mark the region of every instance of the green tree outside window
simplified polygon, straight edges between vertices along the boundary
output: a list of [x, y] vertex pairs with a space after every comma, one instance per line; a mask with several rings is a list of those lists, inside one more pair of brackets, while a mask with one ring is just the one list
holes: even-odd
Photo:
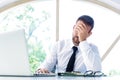
[[[6, 31], [22, 28], [23, 28], [25, 29], [25, 33], [28, 45], [29, 57], [30, 64], [31, 70], [33, 73], [37, 68], [44, 60], [46, 56], [46, 49], [48, 49], [50, 44], [50, 41], [52, 41], [51, 35], [52, 35], [54, 31], [53, 26], [52, 28], [50, 24], [51, 22], [51, 16], [50, 12], [41, 8], [40, 7], [38, 11], [38, 8], [36, 8], [31, 4], [25, 4], [17, 8], [12, 9], [0, 14], [1, 19], [0, 24], [0, 30], [1, 32]], [[48, 46], [45, 46], [45, 44], [46, 42]]]

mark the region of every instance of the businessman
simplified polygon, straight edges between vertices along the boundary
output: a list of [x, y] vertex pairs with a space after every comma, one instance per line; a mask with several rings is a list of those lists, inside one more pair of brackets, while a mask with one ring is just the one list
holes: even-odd
[[58, 71], [56, 72], [70, 72], [75, 71], [84, 73], [85, 72], [89, 70], [96, 71], [101, 71], [101, 60], [100, 58], [98, 49], [96, 45], [89, 43], [88, 44], [87, 38], [92, 35], [92, 30], [94, 27], [94, 21], [92, 17], [87, 15], [83, 15], [79, 17], [78, 18], [76, 21], [75, 25], [73, 27], [72, 38], [70, 39], [65, 40], [57, 41], [51, 49], [50, 52], [49, 56], [48, 54], [44, 62], [40, 66], [37, 70], [36, 72], [39, 73], [48, 73], [53, 71], [54, 69]]

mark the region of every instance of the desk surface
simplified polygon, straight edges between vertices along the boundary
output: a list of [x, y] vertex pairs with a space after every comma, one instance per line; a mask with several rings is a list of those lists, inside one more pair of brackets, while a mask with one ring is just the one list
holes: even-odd
[[120, 80], [120, 76], [116, 76], [114, 77], [0, 77], [0, 80]]

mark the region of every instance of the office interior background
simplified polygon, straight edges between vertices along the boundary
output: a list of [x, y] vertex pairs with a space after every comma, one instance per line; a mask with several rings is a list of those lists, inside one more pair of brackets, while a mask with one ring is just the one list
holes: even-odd
[[102, 71], [108, 75], [120, 75], [120, 62], [119, 64], [120, 56], [120, 40], [119, 42], [120, 33], [119, 29], [120, 25], [120, 1], [118, 0], [0, 0], [0, 32], [4, 32], [22, 28], [24, 28], [26, 33], [25, 35], [27, 40], [29, 54], [29, 58], [31, 69], [33, 73], [37, 68], [44, 60], [47, 54], [49, 54], [49, 50], [52, 44], [53, 43], [59, 40], [70, 38], [71, 38], [73, 25], [74, 25], [77, 18], [82, 15], [89, 15], [93, 17], [95, 22], [95, 26], [94, 27], [92, 36], [88, 38], [88, 41], [97, 45], [100, 52], [100, 54], [102, 61]]

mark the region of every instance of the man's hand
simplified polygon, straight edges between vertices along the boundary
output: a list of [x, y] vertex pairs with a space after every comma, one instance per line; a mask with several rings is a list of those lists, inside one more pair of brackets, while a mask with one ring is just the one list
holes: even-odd
[[49, 73], [49, 72], [47, 69], [43, 69], [39, 68], [36, 72], [37, 74], [44, 73]]
[[79, 40], [80, 42], [86, 40], [88, 36], [89, 37], [91, 34], [92, 33], [88, 31], [90, 31], [90, 26], [88, 26], [83, 23], [82, 23], [78, 25], [76, 25], [76, 30], [78, 34]]

